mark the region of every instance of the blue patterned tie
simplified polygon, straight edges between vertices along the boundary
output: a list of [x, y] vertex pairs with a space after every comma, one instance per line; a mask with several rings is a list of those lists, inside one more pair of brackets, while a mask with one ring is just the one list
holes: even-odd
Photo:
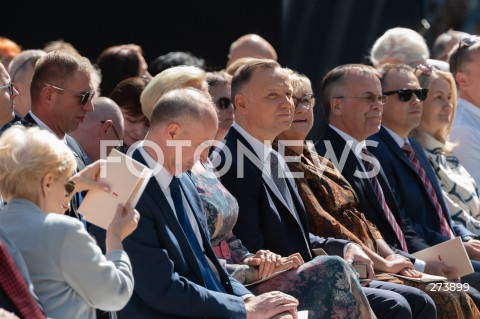
[[197, 260], [207, 288], [214, 291], [221, 292], [226, 292], [211, 268], [196, 237], [187, 215], [183, 203], [179, 182], [177, 177], [173, 177], [170, 186], [171, 196], [173, 200], [176, 213], [180, 224], [183, 229]]
[[287, 203], [288, 201], [288, 194], [287, 196], [288, 188], [285, 180], [283, 177], [283, 171], [281, 172], [279, 177], [279, 160], [276, 154], [272, 151], [270, 154], [270, 166], [272, 179], [285, 200]]

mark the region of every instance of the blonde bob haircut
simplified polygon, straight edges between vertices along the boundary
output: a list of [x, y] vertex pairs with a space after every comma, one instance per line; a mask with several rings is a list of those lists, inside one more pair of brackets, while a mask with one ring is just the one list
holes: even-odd
[[[448, 141], [448, 137], [452, 126], [456, 111], [457, 99], [456, 86], [455, 81], [453, 75], [449, 72], [438, 70], [430, 67], [432, 71], [428, 74], [424, 74], [420, 69], [415, 69], [415, 74], [419, 81], [420, 87], [430, 89], [435, 79], [441, 78], [445, 79], [448, 83], [450, 88], [450, 96], [449, 101], [452, 106], [452, 110], [450, 116], [449, 124], [435, 133], [433, 137], [434, 137], [439, 141], [445, 144], [442, 151], [448, 152], [452, 151], [456, 144]], [[412, 131], [410, 135], [415, 138], [419, 139], [421, 130], [419, 126]], [[428, 94], [434, 94], [430, 92], [429, 92]]]
[[174, 89], [180, 88], [191, 87], [201, 90], [207, 90], [208, 86], [206, 80], [206, 72], [198, 67], [192, 66], [176, 66], [167, 69], [161, 72], [154, 77], [152, 79], [141, 93], [140, 99], [142, 111], [148, 120], [151, 120], [152, 111], [157, 103], [164, 94]]
[[0, 192], [5, 200], [7, 201], [13, 198], [20, 198], [34, 201], [40, 188], [42, 178], [48, 173], [58, 178], [71, 176], [76, 168], [76, 161], [72, 152], [65, 143], [50, 132], [36, 127], [31, 127], [27, 128], [20, 125], [14, 125], [5, 131], [0, 138]]

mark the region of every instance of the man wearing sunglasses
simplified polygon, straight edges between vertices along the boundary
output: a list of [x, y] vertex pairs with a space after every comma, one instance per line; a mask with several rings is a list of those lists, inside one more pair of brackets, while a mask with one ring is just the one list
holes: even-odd
[[472, 176], [478, 185], [480, 182], [480, 167], [478, 164], [480, 160], [480, 54], [480, 37], [473, 36], [459, 41], [451, 52], [449, 56], [450, 69], [455, 78], [458, 91], [458, 102], [455, 116], [450, 133], [450, 140], [456, 143], [454, 153], [458, 157], [460, 162]]
[[[65, 51], [58, 50], [49, 53], [37, 61], [31, 83], [31, 110], [24, 118], [22, 122], [25, 126], [37, 125], [52, 132], [69, 146], [77, 159], [77, 171], [83, 169], [90, 161], [78, 143], [67, 134], [77, 128], [79, 123], [83, 122], [87, 113], [93, 111], [92, 99], [95, 93], [92, 80], [96, 71], [88, 59]], [[71, 207], [67, 214], [83, 221], [77, 210], [81, 200], [81, 195], [72, 197]]]
[[[369, 151], [378, 159], [387, 177], [403, 216], [409, 224], [413, 225], [418, 235], [425, 240], [428, 245], [435, 245], [458, 236], [462, 237], [466, 251], [472, 259], [480, 259], [480, 241], [471, 238], [477, 237], [462, 225], [452, 223], [449, 210], [444, 200], [438, 180], [425, 155], [421, 145], [414, 140], [408, 137], [409, 133], [420, 124], [422, 111], [422, 103], [429, 91], [421, 88], [412, 68], [402, 64], [387, 64], [380, 67], [383, 94], [389, 95], [388, 101], [384, 107], [382, 126], [379, 132], [371, 137], [372, 141], [379, 142], [375, 147], [368, 147]], [[480, 262], [472, 260], [472, 264], [476, 272], [460, 279], [476, 288], [480, 288]], [[451, 277], [453, 273], [445, 273], [445, 277]]]

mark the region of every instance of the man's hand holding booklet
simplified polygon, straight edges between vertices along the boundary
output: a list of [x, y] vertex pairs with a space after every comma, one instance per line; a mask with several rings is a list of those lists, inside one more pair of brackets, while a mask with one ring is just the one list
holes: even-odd
[[78, 210], [83, 215], [85, 220], [102, 228], [107, 229], [115, 215], [118, 203], [124, 205], [128, 203], [133, 207], [135, 207], [149, 180], [152, 174], [152, 170], [128, 156], [113, 148], [106, 160], [106, 165], [101, 168], [100, 177], [100, 181], [107, 183], [110, 187], [110, 192], [106, 192], [101, 190], [93, 190], [89, 191], [83, 200]]

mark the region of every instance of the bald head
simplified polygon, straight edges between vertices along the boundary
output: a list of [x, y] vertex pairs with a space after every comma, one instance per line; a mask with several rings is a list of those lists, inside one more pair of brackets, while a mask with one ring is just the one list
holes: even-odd
[[228, 58], [227, 67], [233, 62], [238, 59], [246, 57], [261, 58], [277, 60], [277, 54], [275, 50], [271, 44], [266, 40], [260, 36], [256, 34], [248, 34], [241, 37], [235, 41], [231, 44], [229, 53]]
[[[101, 158], [101, 152], [100, 141], [103, 140], [115, 141], [123, 138], [124, 126], [124, 120], [120, 108], [116, 102], [107, 97], [99, 97], [92, 100], [94, 111], [86, 114], [84, 122], [80, 123], [77, 129], [69, 134], [77, 141], [88, 156], [93, 161]], [[109, 154], [110, 147], [105, 151], [104, 149], [105, 154]], [[119, 145], [118, 141], [117, 142], [108, 143], [114, 145]]]

